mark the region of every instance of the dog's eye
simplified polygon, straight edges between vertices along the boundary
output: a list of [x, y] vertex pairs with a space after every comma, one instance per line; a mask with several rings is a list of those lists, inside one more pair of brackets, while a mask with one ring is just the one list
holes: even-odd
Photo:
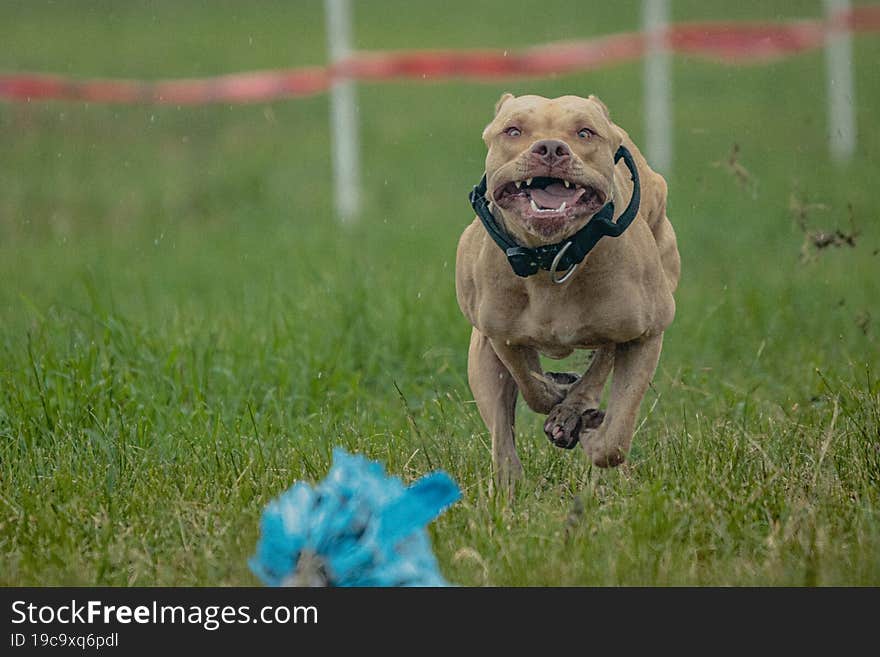
[[591, 139], [597, 133], [588, 128], [583, 128], [578, 131], [578, 137], [585, 139]]
[[511, 137], [519, 137], [522, 133], [518, 127], [512, 126], [505, 129], [504, 133]]

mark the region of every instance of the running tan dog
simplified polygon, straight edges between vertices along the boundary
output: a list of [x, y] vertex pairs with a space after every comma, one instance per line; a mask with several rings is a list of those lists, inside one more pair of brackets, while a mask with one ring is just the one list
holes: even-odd
[[[459, 306], [473, 326], [468, 363], [469, 382], [481, 415], [490, 432], [496, 480], [507, 485], [523, 474], [514, 443], [515, 405], [518, 391], [532, 410], [548, 416], [544, 429], [553, 444], [570, 449], [579, 441], [595, 465], [606, 467], [621, 464], [628, 453], [641, 402], [657, 366], [664, 331], [673, 320], [680, 263], [674, 231], [666, 215], [667, 186], [663, 177], [653, 171], [625, 132], [611, 121], [606, 105], [593, 96], [550, 98], [505, 94], [497, 103], [495, 117], [482, 134], [487, 147], [485, 189], [479, 186], [471, 197], [479, 216], [466, 228], [458, 244], [455, 284]], [[542, 371], [539, 354], [561, 359], [576, 349], [595, 349], [591, 363], [583, 377]], [[598, 409], [605, 383], [613, 368], [614, 374], [606, 414]], [[589, 251], [580, 262], [568, 252]], [[605, 231], [602, 239], [588, 233], [597, 227]]]

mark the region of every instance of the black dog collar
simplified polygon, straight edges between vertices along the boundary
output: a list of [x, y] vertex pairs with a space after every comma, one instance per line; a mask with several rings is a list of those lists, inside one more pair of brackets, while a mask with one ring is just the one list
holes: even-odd
[[[577, 266], [604, 236], [617, 237], [627, 229], [637, 214], [640, 203], [640, 183], [638, 171], [628, 148], [620, 146], [614, 157], [615, 164], [622, 158], [630, 172], [633, 183], [632, 197], [626, 209], [615, 224], [614, 219], [614, 203], [610, 200], [593, 216], [587, 224], [569, 239], [559, 243], [532, 248], [518, 245], [499, 225], [489, 209], [489, 203], [485, 197], [487, 186], [486, 175], [469, 195], [470, 203], [489, 234], [498, 246], [504, 251], [515, 274], [521, 277], [527, 277], [537, 273], [539, 269], [551, 271], [554, 282], [563, 283]], [[568, 272], [560, 279], [555, 279], [556, 270]]]

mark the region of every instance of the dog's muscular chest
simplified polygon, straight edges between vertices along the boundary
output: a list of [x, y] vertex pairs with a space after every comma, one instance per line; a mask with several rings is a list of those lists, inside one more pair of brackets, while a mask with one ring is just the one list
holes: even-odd
[[[624, 248], [625, 240], [601, 242], [569, 281], [561, 285], [552, 283], [546, 270], [526, 279], [514, 276], [503, 254], [488, 237], [478, 221], [465, 231], [459, 246], [456, 282], [459, 305], [472, 324], [487, 337], [537, 349], [550, 356], [563, 356], [578, 348], [591, 348], [610, 343], [624, 343], [664, 329], [674, 315], [674, 303], [662, 276], [656, 249], [644, 248], [642, 257], [635, 257]], [[650, 237], [646, 227], [636, 225], [627, 239], [647, 241]]]
[[[613, 303], [607, 294], [592, 294], [581, 286], [567, 290], [547, 288], [543, 286], [524, 286], [517, 290], [507, 290], [496, 287], [487, 287], [477, 292], [473, 315], [474, 323], [481, 332], [491, 338], [534, 348], [550, 356], [564, 356], [577, 348], [592, 348], [611, 342], [623, 342], [638, 338], [647, 330], [649, 322], [637, 309], [644, 308], [644, 303], [625, 304]], [[626, 297], [641, 296], [638, 290], [624, 284], [621, 288]]]

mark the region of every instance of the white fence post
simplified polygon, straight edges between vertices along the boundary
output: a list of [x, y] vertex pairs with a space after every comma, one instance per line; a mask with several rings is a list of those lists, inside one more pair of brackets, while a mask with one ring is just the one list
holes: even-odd
[[826, 19], [831, 25], [826, 38], [826, 78], [827, 84], [829, 148], [832, 159], [838, 162], [849, 160], [854, 153], [856, 145], [856, 124], [851, 35], [849, 29], [840, 23], [839, 18], [850, 9], [850, 0], [824, 0]]
[[666, 33], [669, 17], [669, 0], [643, 0], [642, 14], [643, 26], [646, 36], [646, 47], [643, 72], [644, 78], [644, 115], [646, 135], [646, 156], [651, 166], [659, 172], [668, 173], [671, 169], [673, 161], [670, 56], [667, 44]]
[[[359, 136], [354, 82], [350, 80], [335, 81], [331, 89], [331, 135], [335, 209], [342, 222], [350, 222], [356, 218], [360, 204]], [[332, 64], [351, 56], [351, 13], [349, 0], [325, 0], [326, 27], [329, 55]]]

